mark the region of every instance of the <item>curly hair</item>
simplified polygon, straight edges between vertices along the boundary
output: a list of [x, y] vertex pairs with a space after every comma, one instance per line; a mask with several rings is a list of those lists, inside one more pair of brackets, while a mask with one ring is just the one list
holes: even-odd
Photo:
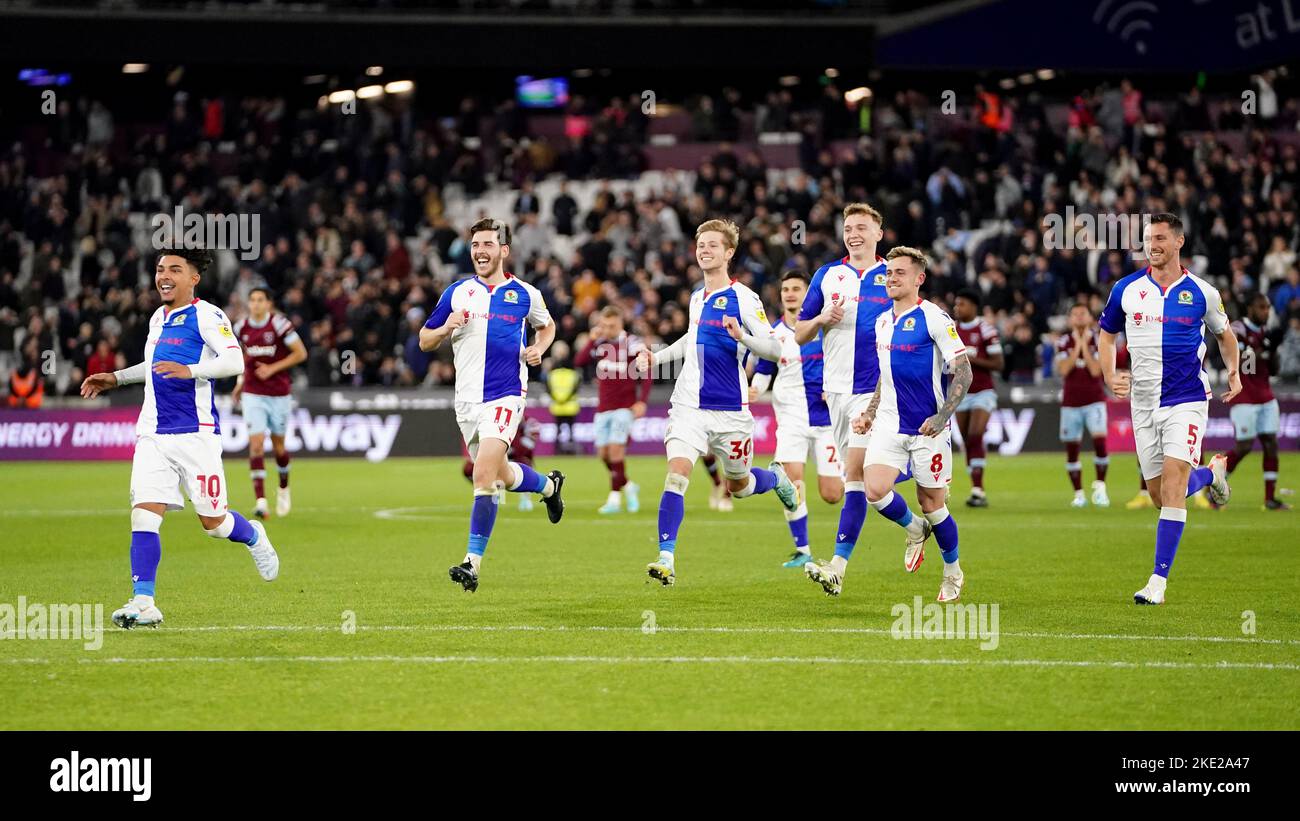
[[208, 249], [195, 249], [191, 248], [171, 249], [165, 248], [159, 251], [159, 257], [170, 255], [182, 257], [193, 267], [200, 276], [205, 275], [215, 259]]

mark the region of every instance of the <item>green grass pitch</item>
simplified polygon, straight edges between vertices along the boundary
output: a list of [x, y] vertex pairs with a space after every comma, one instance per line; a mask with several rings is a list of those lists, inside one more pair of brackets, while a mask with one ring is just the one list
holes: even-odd
[[[463, 555], [470, 494], [456, 459], [294, 462], [294, 514], [267, 524], [283, 563], [279, 581], [263, 583], [242, 547], [206, 538], [190, 510], [166, 518], [158, 590], [165, 626], [124, 632], [108, 624], [98, 651], [75, 640], [0, 640], [0, 728], [880, 728], [1300, 728], [1300, 611], [1294, 602], [1300, 513], [1264, 513], [1258, 453], [1236, 472], [1232, 503], [1223, 511], [1192, 510], [1164, 607], [1136, 607], [1130, 598], [1151, 572], [1155, 512], [1123, 510], [1136, 485], [1132, 456], [1115, 457], [1110, 483], [1113, 508], [1073, 510], [1060, 455], [991, 458], [987, 478], [991, 508], [968, 510], [964, 472], [954, 480], [952, 507], [960, 528], [966, 603], [998, 606], [998, 646], [982, 650], [979, 638], [899, 640], [891, 635], [895, 605], [934, 600], [942, 562], [934, 545], [916, 576], [902, 568], [902, 535], [896, 526], [871, 513], [839, 599], [827, 598], [799, 572], [779, 567], [789, 550], [788, 531], [774, 495], [737, 501], [732, 515], [707, 510], [708, 477], [698, 468], [689, 491], [675, 589], [646, 583], [644, 566], [655, 557], [655, 520], [664, 467], [662, 459], [634, 458], [629, 473], [644, 488], [641, 513], [607, 518], [594, 513], [608, 490], [604, 469], [596, 459], [541, 459], [568, 472], [567, 514], [559, 526], [548, 523], [543, 508], [518, 513], [514, 494], [501, 509], [477, 594], [463, 593], [445, 574]], [[103, 603], [105, 616], [129, 597], [128, 464], [5, 464], [0, 470], [0, 603]], [[810, 501], [814, 554], [828, 558], [839, 509]], [[234, 508], [252, 509], [244, 461], [226, 461]], [[1282, 483], [1300, 481], [1300, 456], [1283, 456]]]

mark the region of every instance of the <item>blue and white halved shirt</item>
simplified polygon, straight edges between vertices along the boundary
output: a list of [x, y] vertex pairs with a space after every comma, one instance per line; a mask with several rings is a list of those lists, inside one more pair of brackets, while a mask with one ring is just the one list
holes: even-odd
[[692, 294], [689, 305], [689, 322], [687, 334], [677, 343], [684, 346], [684, 365], [676, 380], [671, 399], [673, 405], [709, 410], [748, 411], [748, 381], [743, 365], [748, 348], [730, 336], [723, 325], [726, 315], [735, 318], [743, 330], [753, 336], [766, 337], [772, 334], [760, 297], [745, 285], [733, 280], [726, 287], [710, 292], [701, 287]]
[[227, 348], [240, 349], [229, 320], [220, 308], [196, 297], [190, 304], [171, 310], [161, 307], [151, 316], [143, 360], [148, 370], [144, 378], [145, 396], [136, 427], [137, 435], [205, 432], [220, 433], [212, 380], [204, 378], [165, 378], [151, 370], [156, 363], [169, 361], [191, 366], [215, 358]]
[[1144, 268], [1120, 280], [1114, 285], [1100, 319], [1101, 329], [1113, 334], [1124, 333], [1131, 360], [1131, 404], [1133, 408], [1147, 410], [1210, 399], [1211, 390], [1204, 366], [1206, 350], [1205, 327], [1217, 336], [1228, 326], [1228, 319], [1219, 293], [1212, 285], [1184, 269], [1181, 277], [1164, 290], [1151, 277], [1149, 268]]
[[918, 436], [921, 424], [936, 413], [944, 400], [943, 366], [967, 352], [950, 316], [928, 301], [918, 300], [917, 304], [896, 318], [890, 309], [878, 317], [875, 329], [876, 346], [879, 353], [881, 398], [872, 430]]
[[871, 394], [875, 390], [879, 369], [875, 340], [875, 324], [878, 316], [893, 304], [885, 289], [886, 262], [878, 257], [873, 267], [860, 271], [850, 264], [847, 256], [837, 261], [824, 265], [815, 272], [798, 317], [800, 321], [813, 319], [824, 311], [827, 305], [840, 305], [844, 311], [844, 318], [837, 324], [823, 329], [823, 345], [824, 359], [823, 382], [826, 392], [841, 394]]
[[775, 334], [782, 342], [781, 360], [777, 362], [759, 358], [755, 367], [755, 374], [775, 375], [771, 385], [773, 407], [778, 426], [811, 427], [829, 426], [831, 422], [827, 405], [823, 398], [823, 341], [819, 336], [801, 346], [795, 340], [794, 330], [781, 318], [772, 327]]

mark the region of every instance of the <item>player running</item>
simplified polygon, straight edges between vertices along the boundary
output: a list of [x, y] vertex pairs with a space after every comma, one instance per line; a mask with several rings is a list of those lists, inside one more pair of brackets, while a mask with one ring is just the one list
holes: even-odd
[[773, 327], [782, 347], [779, 363], [759, 358], [748, 397], [751, 403], [770, 387], [777, 424], [775, 461], [780, 463], [798, 490], [798, 508], [784, 512], [794, 541], [795, 550], [783, 567], [800, 568], [812, 558], [809, 543], [804, 465], [810, 449], [814, 452], [819, 494], [829, 504], [837, 504], [843, 498], [844, 484], [822, 385], [823, 359], [822, 341], [818, 336], [802, 346], [794, 341], [794, 328], [809, 285], [809, 277], [804, 271], [789, 271], [783, 275], [780, 287], [782, 314]]
[[883, 233], [881, 215], [865, 203], [851, 203], [843, 209], [843, 234], [848, 256], [819, 268], [812, 280], [796, 325], [795, 340], [800, 346], [811, 341], [821, 332], [823, 344], [823, 383], [836, 446], [845, 468], [845, 493], [837, 533], [836, 551], [845, 548], [850, 554], [859, 537], [868, 511], [864, 480], [864, 461], [869, 437], [851, 430], [852, 420], [866, 408], [876, 387], [879, 367], [875, 336], [877, 318], [893, 304], [886, 290], [886, 262], [875, 254]]
[[1235, 429], [1236, 447], [1227, 456], [1226, 470], [1230, 474], [1253, 449], [1253, 441], [1257, 436], [1263, 448], [1263, 476], [1265, 488], [1265, 510], [1289, 510], [1291, 506], [1275, 497], [1279, 463], [1278, 434], [1280, 426], [1280, 409], [1270, 383], [1275, 353], [1281, 344], [1285, 333], [1285, 328], [1267, 329], [1271, 307], [1266, 294], [1256, 293], [1249, 302], [1246, 317], [1232, 324], [1233, 333], [1243, 342], [1242, 392], [1230, 402], [1230, 416]]
[[729, 220], [714, 219], [702, 223], [696, 230], [696, 257], [704, 275], [704, 285], [690, 296], [688, 332], [667, 348], [654, 353], [642, 348], [636, 357], [638, 373], [684, 358], [685, 362], [674, 388], [665, 440], [668, 470], [658, 518], [659, 558], [647, 566], [649, 576], [667, 586], [675, 583], [675, 550], [684, 513], [684, 497], [694, 462], [710, 451], [719, 457], [730, 491], [738, 499], [774, 491], [787, 510], [798, 508], [797, 490], [776, 460], [767, 469], [751, 468], [753, 417], [749, 409], [746, 375], [742, 364], [746, 349], [766, 359], [779, 359], [782, 347], [769, 326], [758, 294], [728, 276], [728, 265], [735, 253], [740, 230]]
[[[1186, 519], [1186, 498], [1207, 486], [1217, 504], [1227, 503], [1230, 490], [1226, 477], [1226, 458], [1218, 453], [1207, 467], [1196, 468], [1208, 417], [1208, 401], [1212, 393], [1203, 367], [1206, 327], [1217, 337], [1223, 361], [1228, 365], [1229, 388], [1221, 397], [1227, 403], [1241, 391], [1238, 344], [1216, 289], [1181, 266], [1179, 252], [1185, 241], [1181, 219], [1171, 213], [1153, 215], [1144, 230], [1144, 243], [1150, 266], [1120, 280], [1113, 288], [1100, 319], [1100, 357], [1105, 380], [1116, 398], [1130, 397], [1133, 428], [1142, 473], [1154, 504], [1160, 509], [1156, 535], [1154, 570], [1146, 585], [1133, 596], [1137, 604], [1163, 604], [1168, 574], [1178, 549]], [[1131, 373], [1115, 369], [1115, 336], [1124, 331], [1132, 365]]]
[[648, 378], [639, 379], [629, 372], [629, 364], [644, 346], [640, 338], [625, 332], [623, 311], [610, 304], [600, 311], [600, 318], [587, 343], [575, 358], [574, 363], [579, 369], [595, 363], [598, 389], [598, 404], [594, 420], [596, 449], [610, 476], [610, 492], [604, 505], [597, 510], [602, 514], [620, 513], [625, 499], [628, 513], [636, 513], [639, 509], [639, 486], [627, 479], [625, 461], [627, 444], [634, 420], [643, 417], [653, 381]]
[[[474, 462], [473, 479], [474, 489], [467, 550], [463, 563], [449, 568], [449, 577], [466, 591], [473, 592], [478, 588], [482, 560], [497, 514], [496, 490], [500, 487], [516, 493], [540, 493], [552, 523], [560, 522], [564, 509], [561, 492], [565, 476], [555, 469], [544, 477], [529, 466], [509, 461], [507, 453], [524, 415], [528, 366], [538, 366], [557, 329], [538, 290], [515, 277], [503, 268], [510, 251], [510, 231], [504, 222], [484, 217], [471, 227], [471, 255], [476, 275], [456, 281], [444, 291], [420, 333], [420, 349], [429, 353], [451, 337], [455, 375], [455, 413], [467, 451]], [[532, 346], [526, 344], [526, 324], [537, 330]]]
[[980, 315], [980, 293], [974, 289], [964, 289], [956, 294], [953, 308], [959, 336], [966, 347], [967, 356], [972, 368], [973, 380], [968, 393], [957, 408], [955, 419], [964, 444], [967, 467], [972, 486], [970, 495], [966, 502], [967, 507], [987, 507], [988, 503], [983, 484], [986, 456], [984, 437], [991, 414], [997, 408], [997, 395], [991, 374], [1002, 371], [1004, 363], [1003, 351], [997, 329]]
[[[904, 565], [907, 572], [916, 572], [924, 558], [924, 542], [933, 531], [945, 562], [937, 601], [957, 602], [965, 580], [959, 562], [958, 529], [945, 504], [952, 466], [950, 419], [974, 379], [966, 349], [951, 318], [934, 304], [919, 298], [919, 289], [926, 277], [928, 261], [923, 251], [901, 245], [889, 251], [886, 286], [894, 308], [876, 319], [875, 343], [881, 355], [879, 381], [867, 407], [852, 420], [855, 435], [870, 436], [866, 460], [866, 489], [871, 506], [906, 530]], [[820, 584], [828, 595], [839, 595], [853, 545], [840, 544], [830, 562], [805, 564], [806, 576]], [[904, 499], [892, 490], [901, 472], [910, 468], [924, 518], [914, 516]], [[943, 388], [945, 363], [950, 369], [945, 397]]]
[[95, 374], [82, 381], [81, 396], [90, 399], [116, 387], [143, 382], [145, 394], [136, 429], [137, 436], [131, 475], [131, 557], [133, 597], [111, 615], [113, 622], [124, 629], [139, 625], [156, 627], [164, 619], [155, 602], [156, 575], [161, 556], [160, 528], [166, 511], [184, 509], [183, 491], [189, 497], [208, 536], [246, 545], [261, 577], [270, 582], [278, 577], [279, 559], [262, 524], [229, 509], [221, 455], [220, 421], [215, 407], [213, 380], [235, 376], [243, 369], [243, 359], [227, 316], [214, 305], [194, 297], [195, 288], [213, 259], [206, 250], [169, 250], [162, 253], [156, 265], [155, 284], [163, 303], [150, 319], [144, 362], [112, 373]]
[[1097, 337], [1091, 310], [1085, 303], [1075, 303], [1068, 312], [1068, 333], [1062, 335], [1056, 342], [1055, 368], [1063, 384], [1060, 430], [1060, 438], [1066, 447], [1066, 468], [1075, 493], [1071, 505], [1080, 509], [1088, 504], [1082, 487], [1080, 453], [1081, 440], [1085, 427], [1093, 442], [1095, 479], [1092, 483], [1092, 504], [1102, 507], [1110, 506], [1105, 482], [1109, 461], [1107, 447], [1107, 409]]
[[261, 285], [250, 290], [248, 298], [249, 316], [235, 324], [234, 331], [244, 351], [244, 369], [232, 393], [232, 400], [241, 404], [248, 431], [250, 472], [255, 498], [254, 515], [263, 520], [269, 513], [264, 487], [266, 473], [264, 465], [265, 434], [269, 432], [279, 475], [276, 516], [287, 516], [291, 508], [289, 481], [290, 456], [284, 443], [291, 404], [291, 369], [306, 360], [308, 351], [288, 318], [274, 311], [270, 291]]

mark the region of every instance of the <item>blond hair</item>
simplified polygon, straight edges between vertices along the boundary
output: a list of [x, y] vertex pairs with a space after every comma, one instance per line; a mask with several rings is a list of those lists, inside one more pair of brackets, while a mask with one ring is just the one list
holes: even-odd
[[910, 258], [920, 267], [923, 272], [928, 269], [928, 257], [923, 251], [909, 246], [898, 246], [891, 249], [886, 256], [886, 260], [891, 261], [897, 258], [904, 257]]
[[713, 219], [700, 224], [695, 235], [697, 241], [706, 232], [715, 231], [722, 234], [724, 245], [733, 250], [738, 247], [740, 229], [732, 220], [722, 219]]
[[842, 215], [843, 219], [847, 220], [850, 216], [859, 215], [865, 215], [871, 217], [877, 222], [878, 226], [883, 227], [883, 218], [879, 211], [866, 203], [860, 202], [850, 203], [843, 208]]

